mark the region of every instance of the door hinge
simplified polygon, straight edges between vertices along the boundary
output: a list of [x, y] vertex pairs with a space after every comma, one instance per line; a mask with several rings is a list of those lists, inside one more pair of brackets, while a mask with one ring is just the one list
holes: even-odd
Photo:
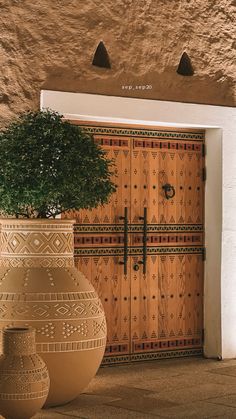
[[206, 146], [204, 142], [202, 145], [202, 157], [205, 157], [206, 155]]
[[206, 180], [206, 176], [207, 176], [206, 172], [206, 168], [205, 166], [202, 170], [202, 181], [205, 182]]
[[205, 246], [202, 250], [202, 260], [205, 261], [206, 261], [206, 250]]

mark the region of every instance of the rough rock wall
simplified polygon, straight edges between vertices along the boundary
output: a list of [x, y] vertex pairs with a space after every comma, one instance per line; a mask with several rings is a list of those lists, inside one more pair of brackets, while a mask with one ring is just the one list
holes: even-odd
[[[0, 0], [0, 60], [1, 64], [0, 85], [0, 125], [3, 126], [11, 118], [26, 109], [39, 107], [39, 99], [40, 89], [45, 89], [95, 93], [166, 100], [236, 106], [236, 44], [235, 35], [236, 13], [236, 0], [85, 0]], [[100, 40], [104, 41], [110, 56], [112, 69], [97, 68], [91, 64], [95, 50]], [[177, 74], [176, 69], [183, 51], [187, 52], [191, 58], [195, 72], [192, 77], [185, 77]]]

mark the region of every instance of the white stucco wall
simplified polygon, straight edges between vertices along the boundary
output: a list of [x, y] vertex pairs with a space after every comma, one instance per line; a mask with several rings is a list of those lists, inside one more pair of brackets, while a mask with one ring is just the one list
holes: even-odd
[[207, 153], [206, 157], [207, 173], [205, 215], [207, 256], [205, 271], [205, 294], [204, 301], [205, 343], [204, 350], [206, 356], [213, 357], [232, 358], [236, 356], [236, 221], [236, 108], [189, 104], [185, 103], [138, 99], [75, 93], [48, 91], [41, 91], [41, 108], [49, 108], [58, 111], [68, 118], [75, 119], [147, 125], [189, 127], [206, 128], [206, 137]]

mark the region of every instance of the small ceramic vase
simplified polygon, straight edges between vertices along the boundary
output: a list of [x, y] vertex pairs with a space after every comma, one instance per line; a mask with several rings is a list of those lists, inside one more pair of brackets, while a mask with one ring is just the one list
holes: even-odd
[[3, 354], [0, 358], [0, 414], [7, 419], [29, 419], [44, 405], [49, 391], [49, 376], [47, 368], [44, 362], [36, 352], [35, 337], [35, 329], [31, 328], [5, 328], [3, 331]]

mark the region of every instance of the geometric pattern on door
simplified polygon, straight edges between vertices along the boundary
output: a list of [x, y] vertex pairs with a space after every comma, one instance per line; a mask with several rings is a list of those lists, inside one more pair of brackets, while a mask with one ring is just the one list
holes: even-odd
[[75, 235], [75, 258], [77, 267], [91, 280], [101, 299], [106, 313], [108, 332], [108, 337], [104, 363], [122, 362], [136, 360], [192, 355], [202, 353], [203, 320], [204, 234], [204, 130], [173, 130], [162, 128], [142, 128], [127, 126], [112, 126], [74, 121], [105, 150], [109, 159], [113, 159], [115, 164], [117, 191], [112, 196], [108, 205], [94, 209], [68, 213], [63, 216], [76, 218]]

